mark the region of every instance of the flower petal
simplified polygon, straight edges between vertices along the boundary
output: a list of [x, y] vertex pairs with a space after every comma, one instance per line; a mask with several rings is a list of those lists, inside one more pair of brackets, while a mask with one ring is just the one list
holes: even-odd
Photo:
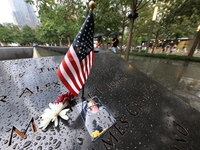
[[64, 109], [59, 113], [62, 114], [66, 114], [66, 112], [67, 112], [71, 109]]
[[69, 109], [66, 109], [62, 110], [59, 114], [59, 116], [65, 120], [68, 120], [69, 118], [66, 114], [67, 111], [68, 113]]
[[[51, 121], [54, 122], [55, 127], [58, 126], [58, 115], [62, 118], [66, 120], [70, 119], [69, 118], [66, 114], [67, 111], [68, 113], [69, 109], [64, 109], [68, 104], [68, 102], [64, 103], [64, 105], [61, 101], [61, 103], [49, 103], [49, 106], [50, 108], [45, 109], [43, 114], [41, 116], [43, 120], [41, 122], [40, 128], [41, 127], [44, 129], [48, 126]], [[63, 109], [65, 110], [62, 110]]]
[[52, 109], [53, 108], [55, 104], [51, 103], [49, 103], [49, 107]]
[[69, 117], [66, 115], [61, 115], [59, 116], [65, 120], [69, 120]]
[[58, 125], [58, 118], [56, 117], [54, 121], [54, 126], [57, 127]]
[[44, 120], [42, 121], [40, 126], [38, 127], [41, 128], [44, 130], [49, 124], [51, 120], [45, 119], [47, 120]]

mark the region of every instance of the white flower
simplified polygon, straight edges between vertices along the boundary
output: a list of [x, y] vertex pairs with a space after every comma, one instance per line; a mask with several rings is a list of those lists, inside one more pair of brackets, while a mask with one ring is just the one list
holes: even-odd
[[41, 116], [43, 120], [42, 121], [40, 127], [41, 128], [44, 130], [49, 124], [51, 121], [55, 123], [54, 124], [56, 127], [58, 124], [58, 115], [62, 118], [66, 120], [70, 119], [69, 118], [66, 114], [67, 111], [68, 113], [69, 109], [67, 109], [61, 110], [67, 106], [67, 101], [64, 105], [61, 101], [61, 103], [49, 103], [49, 106], [50, 108], [45, 109], [43, 114]]

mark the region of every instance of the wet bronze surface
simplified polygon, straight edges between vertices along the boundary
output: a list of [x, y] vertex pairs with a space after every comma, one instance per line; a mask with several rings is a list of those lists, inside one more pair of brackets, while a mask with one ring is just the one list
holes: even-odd
[[[78, 112], [74, 106], [71, 111], [68, 115], [71, 119], [67, 121], [59, 119], [59, 126], [55, 128], [52, 123], [44, 132], [39, 127], [41, 120], [40, 116], [43, 112], [45, 108], [48, 108], [48, 103], [56, 101], [58, 95], [66, 92], [65, 88], [58, 79], [56, 72], [61, 61], [64, 56], [60, 56], [37, 58], [23, 59], [0, 61], [0, 81], [1, 85], [0, 90], [0, 132], [0, 149], [38, 149], [85, 150], [104, 150], [111, 149], [115, 150], [150, 149], [198, 149], [199, 145], [200, 131], [198, 130], [200, 123], [200, 117], [199, 112], [194, 109], [177, 97], [171, 92], [166, 89], [126, 62], [119, 56], [107, 50], [100, 50], [100, 52], [95, 54], [95, 61], [89, 77], [85, 85], [84, 96], [89, 98], [95, 95], [99, 97], [104, 105], [118, 122], [113, 126], [103, 135], [97, 141], [92, 142], [90, 137]], [[76, 100], [77, 104], [82, 101], [81, 97], [82, 93]]]

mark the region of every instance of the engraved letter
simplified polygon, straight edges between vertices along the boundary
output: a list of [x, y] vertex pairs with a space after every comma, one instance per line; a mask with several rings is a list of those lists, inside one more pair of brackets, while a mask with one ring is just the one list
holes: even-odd
[[112, 140], [112, 137], [117, 143], [118, 141], [118, 139], [109, 131], [110, 136], [110, 140], [108, 141], [106, 141], [102, 139], [102, 141], [106, 149], [108, 150], [108, 147], [105, 145], [109, 145], [108, 146], [113, 148], [114, 144]]
[[31, 123], [32, 125], [33, 131], [36, 132], [37, 130], [36, 125], [33, 118], [32, 118], [27, 127], [24, 133], [20, 131], [15, 127], [13, 126], [11, 131], [11, 135], [9, 141], [8, 146], [10, 146], [12, 142], [12, 139], [13, 131], [17, 133], [21, 138], [24, 138], [28, 129], [28, 128], [30, 125]]

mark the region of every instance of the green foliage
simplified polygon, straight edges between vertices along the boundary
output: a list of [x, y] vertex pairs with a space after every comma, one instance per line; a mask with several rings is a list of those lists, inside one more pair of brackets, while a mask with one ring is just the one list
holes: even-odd
[[[105, 0], [95, 0], [96, 8], [94, 9], [95, 27], [95, 33], [104, 33], [110, 38], [109, 34], [114, 31], [120, 31], [124, 33], [123, 38], [123, 42], [126, 43], [128, 37], [128, 33], [132, 32], [132, 42], [134, 47], [142, 42], [140, 41], [148, 38], [149, 31], [154, 8], [157, 4], [159, 6], [159, 10], [152, 34], [152, 38], [157, 39], [176, 38], [189, 37], [193, 37], [195, 31], [197, 26], [194, 22], [194, 20], [198, 20], [199, 5], [198, 0], [190, 0], [186, 1], [178, 0], [174, 1], [166, 0], [159, 0], [155, 1], [151, 0], [113, 0], [109, 1]], [[37, 0], [38, 4], [39, 11], [41, 23], [40, 28], [39, 26], [41, 41], [54, 42], [58, 43], [60, 38], [65, 43], [67, 38], [65, 37], [70, 37], [71, 41], [73, 40], [84, 20], [89, 11], [88, 4], [83, 6], [83, 2], [79, 1], [60, 0], [58, 4], [51, 0]], [[132, 31], [128, 31], [129, 27], [129, 20], [127, 15], [137, 12], [139, 16], [134, 20], [134, 26]], [[189, 7], [185, 6], [194, 6], [191, 12]], [[72, 18], [76, 16], [76, 19]], [[193, 16], [192, 18], [187, 16]]]
[[[132, 0], [126, 3], [135, 10], [131, 11], [133, 12], [136, 10], [139, 15], [139, 16], [134, 22], [134, 26], [132, 31], [127, 31], [130, 33], [132, 32], [132, 46], [135, 46], [141, 43], [141, 39], [143, 40], [147, 40], [150, 28], [152, 21], [153, 12], [156, 5], [159, 6], [157, 17], [153, 30], [152, 37], [150, 38], [154, 39], [158, 39], [185, 38], [191, 38], [195, 35], [198, 23], [197, 23], [200, 18], [199, 13], [200, 1], [198, 0], [189, 0], [185, 1], [179, 0], [174, 1], [166, 0], [157, 0], [157, 3], [152, 3], [152, 1], [141, 1]], [[128, 40], [127, 39], [128, 34], [124, 36], [124, 41]]]
[[95, 1], [97, 6], [94, 10], [95, 20], [95, 33], [104, 33], [108, 35], [112, 32], [116, 31], [120, 31], [120, 26], [122, 18], [122, 17], [119, 10], [118, 2], [116, 1], [109, 1], [109, 2], [106, 0], [97, 0]]
[[10, 30], [6, 27], [0, 24], [0, 41], [7, 44], [8, 43], [13, 42], [13, 37], [10, 35], [12, 34], [11, 30]]
[[18, 26], [11, 23], [4, 26], [0, 24], [0, 40], [1, 42], [6, 44], [13, 43], [18, 43], [22, 45], [31, 44], [35, 42], [39, 42], [38, 41], [35, 36], [35, 30], [30, 27], [27, 25], [25, 25], [22, 29], [21, 31]]
[[22, 39], [21, 43], [22, 45], [31, 44], [37, 42], [35, 35], [35, 30], [28, 26], [28, 25], [24, 25], [26, 26], [23, 26], [22, 31]]
[[8, 23], [6, 27], [9, 31], [10, 36], [9, 34], [10, 37], [11, 35], [11, 40], [10, 38], [11, 41], [9, 42], [17, 43], [21, 43], [22, 41], [22, 33], [17, 25], [15, 25], [11, 23], [9, 25]]
[[153, 12], [153, 8], [155, 8], [148, 5], [145, 5], [144, 8], [140, 9], [137, 11], [138, 15], [138, 16], [137, 20], [136, 18], [134, 24], [133, 33], [132, 38], [133, 36], [132, 42], [132, 46], [136, 46], [141, 44], [141, 41], [148, 38], [148, 34], [151, 22]]
[[84, 15], [81, 13], [77, 16], [76, 7], [81, 7], [83, 6], [79, 4], [79, 1], [59, 1], [59, 3], [55, 3], [54, 1], [50, 0], [39, 0], [36, 2], [40, 2], [41, 3], [37, 6], [39, 9], [39, 16], [41, 23], [41, 25], [37, 27], [37, 33], [41, 35], [37, 36], [41, 39], [39, 40], [49, 43], [54, 43], [62, 45], [62, 43], [67, 43], [67, 38], [70, 38], [71, 40], [72, 41], [77, 33], [79, 28], [79, 23], [76, 18], [81, 18], [79, 17]]

